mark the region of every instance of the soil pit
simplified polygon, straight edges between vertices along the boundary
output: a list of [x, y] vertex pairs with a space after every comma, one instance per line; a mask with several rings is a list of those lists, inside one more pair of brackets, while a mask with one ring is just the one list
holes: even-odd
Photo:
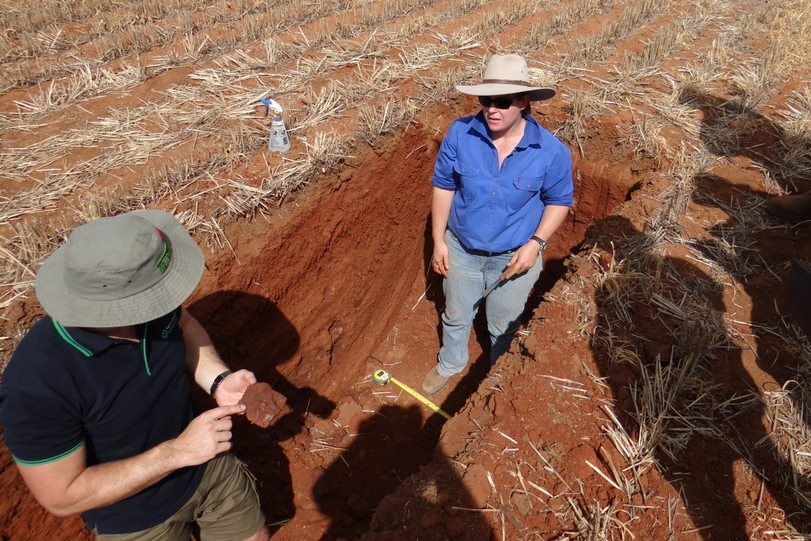
[[[443, 132], [417, 125], [374, 149], [363, 149], [337, 173], [284, 205], [268, 224], [264, 219], [230, 224], [225, 230], [239, 261], [229, 253], [209, 254], [207, 275], [189, 308], [210, 333], [220, 353], [232, 368], [247, 368], [286, 397], [289, 408], [266, 430], [239, 420], [234, 427], [234, 452], [248, 463], [258, 480], [263, 504], [276, 539], [356, 539], [369, 530], [373, 513], [384, 497], [432, 459], [444, 420], [407, 395], [373, 385], [371, 374], [380, 367], [415, 389], [434, 362], [439, 346], [439, 315], [442, 309], [441, 281], [428, 271], [430, 255], [429, 205], [433, 162]], [[550, 245], [545, 273], [527, 306], [528, 315], [564, 271], [563, 258], [582, 241], [587, 225], [625, 200], [635, 181], [627, 166], [579, 162], [578, 166], [578, 208]], [[16, 539], [34, 517], [44, 539], [89, 539], [78, 519], [58, 520], [44, 512], [25, 492], [18, 478], [10, 482], [16, 486], [21, 504], [8, 512], [3, 534]], [[435, 398], [439, 406], [452, 414], [460, 410], [488, 373], [486, 331], [479, 316], [472, 339], [470, 369]], [[211, 399], [199, 392], [196, 398], [201, 408], [212, 407]], [[461, 533], [468, 522], [458, 518], [448, 523]], [[6, 453], [3, 475], [15, 476]]]
[[[429, 199], [433, 159], [441, 139], [418, 125], [387, 145], [360, 153], [328, 188], [314, 190], [299, 199], [284, 220], [267, 230], [250, 231], [254, 224], [227, 232], [242, 262], [218, 261], [208, 274], [220, 291], [198, 298], [190, 308], [211, 334], [221, 354], [234, 366], [245, 366], [286, 396], [292, 411], [274, 423], [272, 430], [261, 433], [249, 426], [235, 427], [235, 453], [247, 461], [260, 480], [262, 497], [271, 522], [281, 523], [274, 539], [357, 539], [370, 529], [371, 518], [383, 497], [432, 460], [444, 420], [401, 391], [373, 384], [371, 374], [381, 367], [414, 389], [435, 361], [439, 345], [439, 315], [442, 309], [441, 280], [429, 272], [430, 246]], [[546, 271], [525, 308], [528, 316], [565, 271], [564, 257], [582, 242], [587, 226], [625, 200], [636, 181], [627, 165], [578, 162], [578, 211], [562, 228], [547, 252]], [[482, 316], [471, 339], [471, 362], [468, 371], [432, 400], [451, 414], [460, 410], [490, 370], [485, 354], [489, 344]]]
[[[446, 82], [432, 76], [483, 54], [545, 35], [539, 28], [563, 30], [533, 55], [534, 65], [577, 67], [561, 83], [559, 95], [535, 112], [540, 121], [567, 140], [577, 159], [577, 202], [569, 220], [550, 245], [546, 270], [526, 307], [527, 324], [497, 366], [490, 370], [482, 318], [477, 318], [469, 369], [432, 400], [454, 417], [446, 422], [397, 388], [375, 386], [370, 375], [381, 368], [414, 388], [435, 362], [443, 300], [440, 280], [430, 273], [429, 182], [437, 149], [452, 119], [478, 109], [473, 98], [420, 108], [421, 121], [370, 148], [358, 148], [310, 186], [251, 221], [226, 222], [219, 186], [244, 181], [249, 188], [263, 186], [279, 160], [255, 150], [196, 199], [197, 182], [155, 205], [177, 213], [198, 202], [217, 226], [219, 248], [207, 253], [208, 275], [189, 305], [232, 368], [247, 368], [284, 395], [289, 406], [265, 429], [238, 418], [234, 428], [235, 451], [254, 471], [275, 540], [626, 539], [705, 541], [800, 539], [811, 535], [808, 432], [811, 356], [806, 335], [796, 329], [786, 291], [793, 259], [811, 261], [810, 222], [788, 226], [765, 216], [763, 201], [771, 194], [809, 190], [808, 137], [794, 113], [808, 113], [802, 36], [810, 33], [792, 3], [599, 3], [586, 9], [564, 2], [529, 12], [473, 48], [462, 47], [439, 68], [429, 67], [379, 93], [377, 105], [402, 95], [423, 103], [423, 86], [441, 91]], [[176, 158], [194, 163], [211, 149], [212, 157], [243, 156], [244, 126], [222, 139], [199, 137], [199, 125], [180, 122], [166, 133], [193, 130], [193, 138], [142, 165], [129, 160], [64, 198], [49, 173], [88, 164], [119, 139], [86, 139], [77, 137], [113, 109], [128, 110], [163, 102], [163, 92], [230, 56], [216, 36], [201, 26], [214, 57], [172, 68], [130, 91], [107, 93], [43, 115], [27, 110], [28, 88], [4, 94], [4, 141], [25, 162], [58, 131], [76, 144], [53, 161], [49, 152], [13, 185], [39, 187], [22, 193], [57, 202], [53, 214], [110, 205], [138, 200], [141, 183]], [[422, 27], [423, 16], [413, 11], [385, 31], [386, 51], [321, 73], [289, 94], [302, 96], [336, 82], [358, 90], [354, 73], [376, 73], [384, 57], [407, 59], [411, 45], [457, 43], [457, 29], [475, 29], [503, 6], [461, 2], [474, 10], [404, 42], [387, 39], [394, 26]], [[6, 451], [0, 452], [0, 539], [90, 539], [80, 520], [50, 517], [26, 492]], [[31, 43], [21, 64], [8, 57], [7, 72], [44, 69], [58, 57], [84, 57], [62, 47], [74, 33], [42, 28], [33, 41], [15, 33], [10, 42]], [[0, 352], [41, 313], [26, 291], [3, 314]], [[147, 72], [180, 58], [161, 46], [136, 57]], [[288, 27], [276, 45], [298, 43], [326, 20]], [[273, 72], [323, 58], [311, 48]], [[357, 107], [342, 112], [333, 125], [356, 127]], [[158, 131], [180, 117], [144, 117]], [[298, 142], [317, 140], [314, 128], [295, 132]], [[179, 53], [203, 34], [192, 33], [171, 50]], [[424, 5], [434, 13], [446, 13], [453, 1]], [[376, 25], [363, 49], [383, 41]], [[200, 409], [214, 405], [202, 390], [196, 397]], [[572, 26], [559, 23], [570, 15], [586, 17]], [[250, 79], [265, 88], [262, 76], [251, 67]], [[14, 212], [17, 193], [2, 194]], [[49, 102], [57, 87], [42, 80]], [[11, 111], [21, 112], [25, 126], [12, 121]], [[54, 49], [40, 58], [28, 55], [43, 48]], [[806, 307], [795, 293], [794, 311]]]

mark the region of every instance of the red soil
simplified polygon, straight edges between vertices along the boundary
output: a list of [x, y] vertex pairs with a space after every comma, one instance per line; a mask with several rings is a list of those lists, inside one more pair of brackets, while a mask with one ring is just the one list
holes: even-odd
[[[433, 399], [454, 418], [447, 422], [394, 385], [376, 386], [370, 375], [380, 367], [416, 390], [437, 356], [442, 298], [441, 281], [430, 272], [429, 198], [433, 159], [452, 119], [475, 110], [473, 100], [458, 100], [422, 111], [418, 123], [370, 148], [354, 148], [352, 158], [280, 206], [271, 216], [221, 223], [232, 249], [207, 251], [207, 275], [188, 307], [210, 333], [220, 353], [232, 368], [247, 368], [286, 397], [290, 410], [266, 430], [239, 419], [235, 427], [235, 452], [254, 471], [275, 541], [300, 540], [591, 539], [583, 523], [599, 523], [600, 515], [613, 516], [611, 539], [667, 540], [676, 531], [680, 540], [776, 539], [788, 525], [811, 534], [808, 512], [777, 479], [790, 467], [780, 457], [761, 402], [725, 402], [793, 385], [798, 361], [777, 338], [761, 330], [791, 312], [786, 283], [792, 258], [811, 259], [807, 224], [789, 228], [777, 224], [750, 237], [759, 271], [740, 276], [731, 284], [681, 246], [669, 243], [663, 251], [632, 252], [627, 242], [647, 237], [651, 218], [666, 204], [675, 178], [664, 163], [637, 155], [627, 142], [635, 118], [607, 114], [588, 120], [586, 135], [570, 143], [576, 157], [577, 202], [566, 224], [550, 244], [545, 272], [526, 307], [527, 324], [503, 359], [490, 371], [486, 358], [487, 338], [480, 318], [470, 344], [471, 367]], [[675, 458], [660, 451], [632, 494], [618, 489], [614, 469], [631, 478], [629, 465], [606, 434], [613, 414], [631, 436], [640, 436], [632, 419], [632, 387], [642, 379], [638, 371], [610, 359], [605, 346], [609, 326], [630, 343], [642, 343], [639, 354], [648, 362], [687, 350], [698, 331], [634, 298], [626, 320], [614, 317], [616, 290], [633, 295], [645, 282], [612, 282], [611, 265], [638, 265], [643, 276], [674, 268], [685, 284], [704, 284], [706, 316], [698, 324], [713, 326], [720, 311], [740, 335], [701, 372], [714, 386], [716, 410], [706, 412], [724, 432], [697, 431]], [[725, 205], [762, 199], [768, 192], [763, 173], [773, 163], [764, 156], [770, 146], [779, 149], [782, 133], [776, 122], [760, 116], [739, 148], [714, 150], [728, 159], [701, 176], [678, 228], [703, 251], [721, 249], [721, 231], [738, 225]], [[6, 450], [0, 451], [0, 540], [90, 540], [79, 518], [57, 519], [42, 510], [25, 489]], [[3, 336], [28, 327], [41, 311], [30, 299], [6, 310]], [[555, 130], [568, 118], [560, 96], [535, 112], [541, 123]], [[718, 120], [710, 113], [726, 99], [702, 95], [696, 115], [703, 114], [704, 129]], [[196, 398], [201, 409], [212, 406], [211, 400], [200, 391]], [[664, 281], [678, 299], [684, 284]], [[793, 179], [799, 188], [811, 188], [806, 179]], [[671, 329], [678, 328], [679, 342], [670, 340]]]

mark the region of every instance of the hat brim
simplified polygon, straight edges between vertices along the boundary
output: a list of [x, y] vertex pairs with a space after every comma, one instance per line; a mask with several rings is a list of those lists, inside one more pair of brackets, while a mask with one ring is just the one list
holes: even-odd
[[477, 85], [456, 85], [455, 88], [460, 92], [464, 94], [476, 96], [494, 96], [525, 93], [529, 93], [531, 101], [541, 101], [551, 99], [556, 93], [555, 89], [543, 87], [529, 87], [521, 85], [498, 83], [485, 83]]
[[167, 236], [172, 248], [172, 260], [166, 275], [152, 287], [123, 299], [101, 301], [84, 299], [71, 293], [65, 283], [65, 266], [66, 244], [59, 248], [43, 263], [36, 277], [36, 294], [41, 305], [51, 317], [65, 326], [106, 328], [133, 325], [148, 322], [172, 311], [185, 302], [198, 286], [205, 268], [205, 259], [202, 251], [183, 226], [171, 215], [163, 211], [147, 210], [132, 213], [150, 222]]

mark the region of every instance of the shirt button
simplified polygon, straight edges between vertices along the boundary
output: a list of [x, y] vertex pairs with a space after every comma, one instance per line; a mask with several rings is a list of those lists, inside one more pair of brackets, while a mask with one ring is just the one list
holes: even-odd
[[495, 196], [496, 194], [496, 192], [492, 192], [492, 195]]

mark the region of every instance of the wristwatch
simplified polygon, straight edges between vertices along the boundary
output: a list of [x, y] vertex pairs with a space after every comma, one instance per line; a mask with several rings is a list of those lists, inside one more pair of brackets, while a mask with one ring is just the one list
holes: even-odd
[[219, 374], [214, 380], [212, 384], [209, 392], [210, 396], [214, 397], [216, 392], [223, 380], [233, 373], [229, 370], [225, 370], [225, 371]]
[[546, 251], [548, 246], [547, 241], [535, 235], [531, 236], [531, 240], [533, 240], [537, 242], [540, 246], [542, 252]]

